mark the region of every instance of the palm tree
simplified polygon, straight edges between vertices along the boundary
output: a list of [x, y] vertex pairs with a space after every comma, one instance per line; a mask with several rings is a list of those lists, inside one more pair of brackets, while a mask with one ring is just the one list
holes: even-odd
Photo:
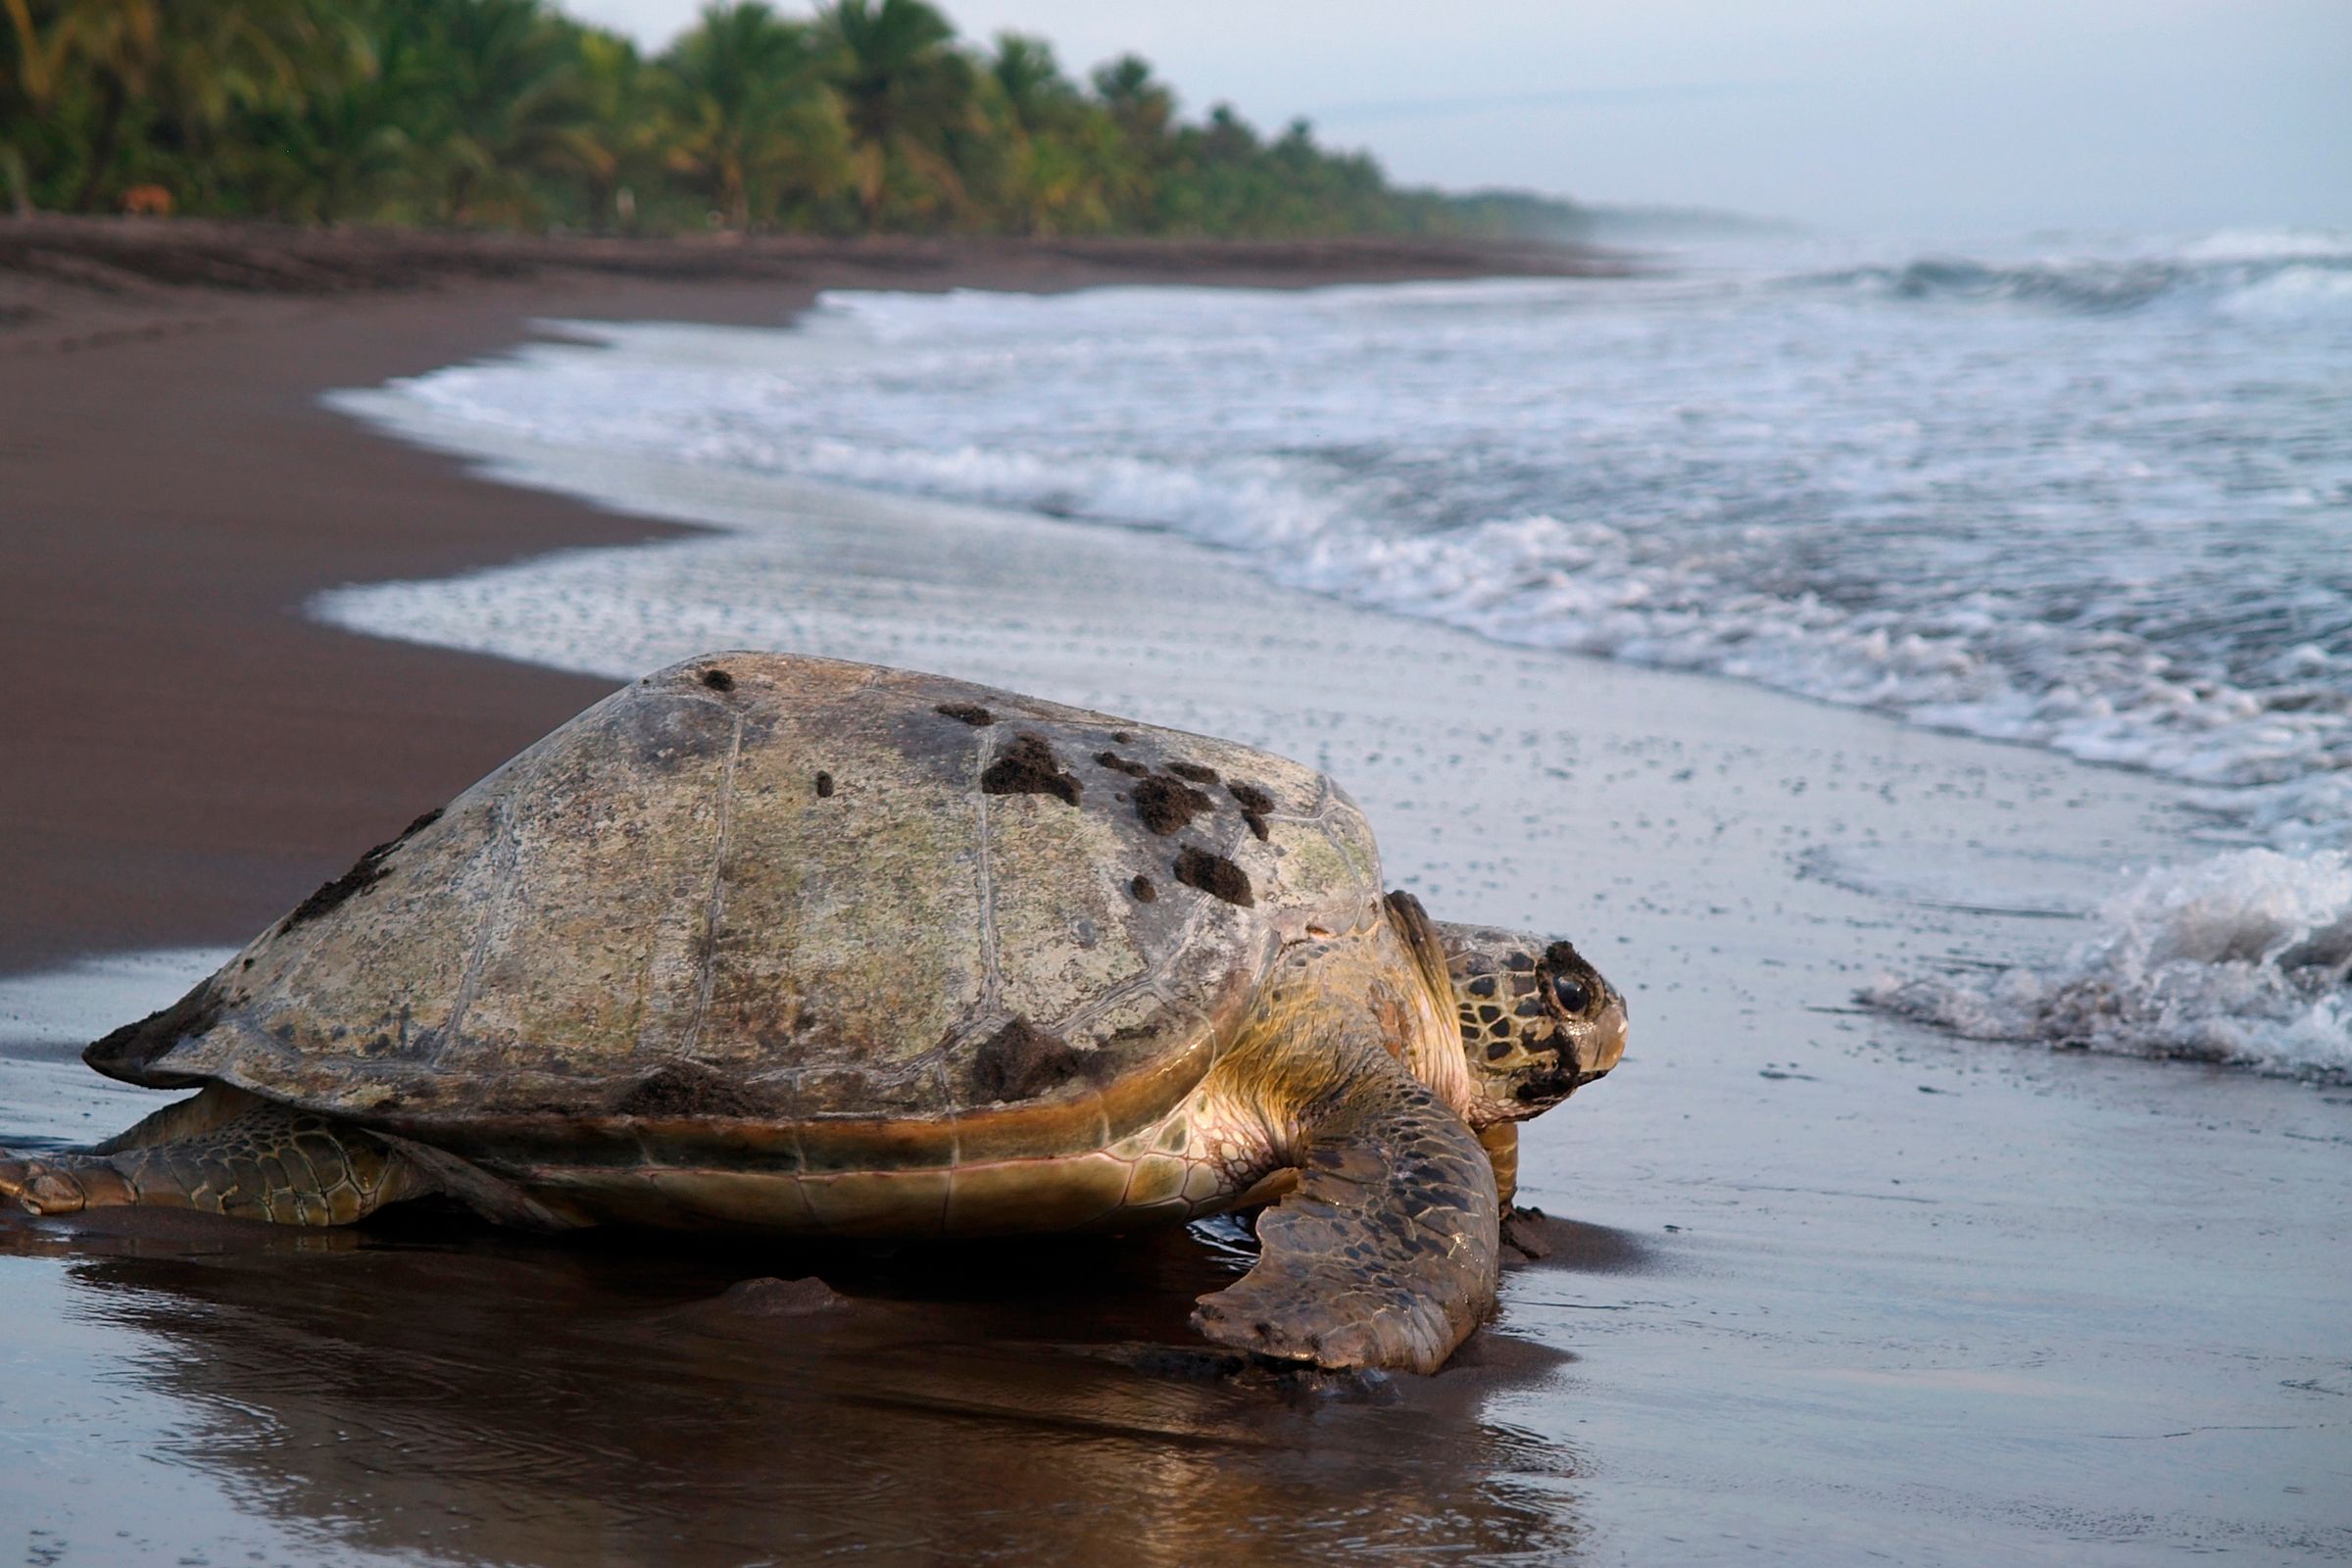
[[103, 0], [82, 0], [60, 7], [53, 15], [65, 71], [85, 73], [96, 90], [97, 122], [80, 184], [72, 205], [84, 212], [93, 206], [113, 167], [123, 117], [135, 95], [144, 95], [164, 57], [168, 8], [159, 0], [130, 0], [127, 4]]
[[1063, 126], [1076, 103], [1076, 88], [1060, 72], [1050, 41], [1005, 30], [998, 35], [996, 51], [987, 70], [1016, 130], [1031, 137]]
[[654, 102], [656, 78], [627, 38], [594, 28], [578, 27], [573, 38], [577, 72], [590, 111], [575, 143], [586, 184], [591, 225], [602, 231], [615, 219], [627, 227], [633, 216], [634, 187], [658, 177], [661, 130]]
[[1096, 69], [1092, 75], [1097, 96], [1141, 154], [1149, 155], [1166, 135], [1175, 111], [1175, 99], [1171, 89], [1154, 79], [1151, 65], [1131, 52]]
[[959, 139], [980, 134], [973, 66], [955, 46], [955, 30], [943, 15], [922, 0], [840, 0], [819, 14], [829, 83], [841, 99], [851, 133], [857, 191], [869, 231], [882, 227], [886, 204], [894, 193], [919, 214], [928, 215], [943, 201], [961, 211], [971, 206], [956, 164]]
[[[368, 24], [376, 8], [360, 0], [271, 0], [280, 12], [274, 19], [258, 15], [270, 7], [244, 0], [242, 17], [237, 6], [220, 6], [174, 19], [174, 26], [210, 20], [214, 37], [181, 37], [168, 51], [152, 85], [141, 130], [146, 145], [138, 158], [140, 179], [170, 187], [184, 206], [219, 208], [296, 165], [270, 131], [306, 118], [315, 100], [368, 75], [375, 60]], [[235, 28], [261, 22], [258, 38], [238, 39]]]
[[32, 162], [23, 142], [55, 123], [55, 99], [67, 35], [45, 12], [37, 18], [27, 0], [0, 0], [0, 17], [8, 24], [0, 35], [0, 178], [7, 183], [13, 210], [21, 216], [33, 211]]
[[374, 0], [346, 12], [352, 36], [343, 57], [309, 76], [300, 104], [291, 111], [248, 126], [247, 172], [258, 206], [276, 215], [328, 221], [378, 216], [386, 191], [423, 160], [411, 129], [423, 125], [438, 76], [432, 19], [423, 8], [407, 0]]
[[1172, 91], [1154, 78], [1148, 61], [1129, 53], [1096, 69], [1092, 75], [1097, 100], [1110, 120], [1110, 143], [1097, 154], [1105, 171], [1111, 208], [1122, 222], [1137, 227], [1155, 226], [1155, 209], [1163, 204], [1168, 132], [1177, 107]]
[[434, 0], [427, 6], [428, 100], [419, 140], [436, 174], [435, 216], [445, 221], [515, 220], [535, 207], [532, 176], [576, 172], [593, 160], [581, 144], [592, 111], [562, 23], [537, 0]]
[[817, 82], [809, 29], [777, 17], [762, 0], [714, 0], [703, 10], [698, 26], [679, 39], [662, 61], [669, 78], [671, 167], [697, 179], [710, 191], [728, 225], [740, 232], [752, 226], [755, 204], [772, 209], [789, 186], [820, 197], [829, 191], [846, 156], [848, 134], [838, 107]]
[[982, 83], [999, 123], [994, 138], [993, 194], [1004, 222], [1018, 233], [1043, 234], [1101, 228], [1107, 223], [1101, 172], [1089, 154], [1088, 120], [1102, 121], [1102, 112], [1084, 101], [1075, 85], [1061, 74], [1049, 42], [1007, 31], [1000, 34]]
[[67, 0], [48, 8], [45, 28], [22, 0], [8, 0], [13, 31], [28, 63], [37, 59], [44, 92], [53, 95], [67, 81], [78, 78], [93, 91], [95, 122], [74, 205], [85, 211], [95, 206], [113, 172], [127, 115], [137, 106], [185, 126], [205, 126], [219, 121], [232, 106], [297, 87], [321, 30], [311, 0], [246, 0], [234, 5], [170, 3], [166, 0]]

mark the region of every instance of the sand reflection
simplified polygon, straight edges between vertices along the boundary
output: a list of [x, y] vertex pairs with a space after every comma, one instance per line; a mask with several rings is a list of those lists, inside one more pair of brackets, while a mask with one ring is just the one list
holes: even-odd
[[[357, 1548], [532, 1563], [657, 1561], [684, 1565], [804, 1561], [833, 1553], [888, 1562], [1027, 1560], [1138, 1564], [1556, 1560], [1577, 1544], [1572, 1456], [1485, 1413], [1498, 1390], [1541, 1376], [1540, 1352], [1493, 1335], [1444, 1377], [1366, 1383], [1271, 1375], [1197, 1349], [1181, 1323], [1189, 1299], [1232, 1272], [1233, 1259], [1196, 1238], [875, 1257], [798, 1257], [644, 1245], [540, 1243], [418, 1226], [336, 1240], [175, 1229], [94, 1237], [0, 1223], [0, 1251], [64, 1257], [74, 1328], [104, 1378], [127, 1379], [169, 1401], [171, 1431], [120, 1431], [124, 1465], [145, 1454], [210, 1477], [223, 1503]], [[803, 1274], [814, 1263], [853, 1298], [840, 1308], [805, 1312], [790, 1293], [726, 1291], [748, 1277]]]

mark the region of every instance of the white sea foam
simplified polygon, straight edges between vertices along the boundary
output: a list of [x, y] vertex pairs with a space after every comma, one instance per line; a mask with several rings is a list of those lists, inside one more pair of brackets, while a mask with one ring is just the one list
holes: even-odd
[[1984, 977], [1882, 978], [1859, 994], [1865, 1003], [1980, 1039], [2040, 1042], [2057, 1048], [2241, 1064], [2272, 1072], [2340, 1079], [2352, 1076], [2352, 864], [2337, 851], [2298, 858], [2257, 848], [2152, 873], [2099, 908], [2099, 931], [2052, 967], [2012, 967]]
[[[1662, 280], [1448, 283], [1304, 293], [1113, 288], [1064, 296], [831, 294], [793, 331], [576, 325], [583, 340], [401, 382], [388, 395], [409, 416], [580, 452], [641, 453], [708, 471], [782, 474], [1170, 530], [1233, 551], [1273, 579], [1517, 642], [1711, 673], [2182, 779], [2248, 834], [2305, 856], [2345, 847], [2352, 823], [2352, 277], [2343, 236], [2248, 233], [2077, 253], [1826, 260], [1816, 253]], [[618, 566], [553, 563], [564, 585], [529, 608], [489, 582], [350, 589], [321, 604], [342, 624], [572, 663], [611, 662], [651, 600]], [[766, 558], [754, 530], [726, 546], [707, 602], [671, 597], [673, 618], [758, 619]], [[676, 558], [647, 554], [642, 570], [694, 574]]]
[[2352, 230], [2314, 228], [2229, 228], [2180, 241], [2176, 248], [2180, 256], [2193, 261], [2286, 260], [2339, 260], [2352, 255]]

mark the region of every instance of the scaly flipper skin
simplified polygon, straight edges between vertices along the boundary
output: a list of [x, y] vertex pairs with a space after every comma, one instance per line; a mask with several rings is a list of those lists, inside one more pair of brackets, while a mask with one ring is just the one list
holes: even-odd
[[1209, 1341], [1266, 1355], [1335, 1368], [1373, 1367], [1433, 1373], [1493, 1309], [1496, 1282], [1499, 1215], [1494, 1168], [1476, 1137], [1461, 1120], [1383, 1051], [1356, 1056], [1356, 1070], [1305, 1116], [1303, 1165], [1296, 1191], [1258, 1217], [1259, 1261], [1239, 1284], [1201, 1299], [1192, 1322]]
[[[110, 1151], [20, 1158], [0, 1152], [0, 1196], [34, 1214], [51, 1215], [132, 1204], [190, 1209], [237, 1218], [315, 1226], [351, 1224], [381, 1205], [431, 1189], [402, 1156], [385, 1143], [348, 1125], [217, 1087], [161, 1113], [108, 1145]], [[136, 1141], [152, 1127], [157, 1141]]]

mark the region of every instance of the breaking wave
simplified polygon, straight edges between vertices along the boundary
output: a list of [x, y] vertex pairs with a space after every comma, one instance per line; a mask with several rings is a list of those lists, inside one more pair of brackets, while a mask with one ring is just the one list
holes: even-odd
[[1809, 281], [1818, 286], [1850, 288], [1894, 299], [2015, 302], [2087, 313], [2127, 312], [2170, 300], [2186, 300], [2226, 310], [2296, 305], [2352, 308], [2352, 257], [2323, 248], [2320, 236], [2311, 236], [2311, 247], [2260, 254], [2201, 254], [2165, 258], [2102, 259], [1996, 265], [1956, 257], [1926, 257], [1898, 265], [1873, 265], [1830, 272]]
[[2055, 966], [2009, 968], [1975, 977], [1882, 978], [1859, 994], [1871, 1005], [1978, 1039], [2039, 1042], [2056, 1048], [2243, 1065], [2270, 1073], [2352, 1080], [2352, 865], [2339, 851], [2298, 858], [2254, 848], [2151, 874], [2099, 907], [2097, 934], [2079, 944]]

